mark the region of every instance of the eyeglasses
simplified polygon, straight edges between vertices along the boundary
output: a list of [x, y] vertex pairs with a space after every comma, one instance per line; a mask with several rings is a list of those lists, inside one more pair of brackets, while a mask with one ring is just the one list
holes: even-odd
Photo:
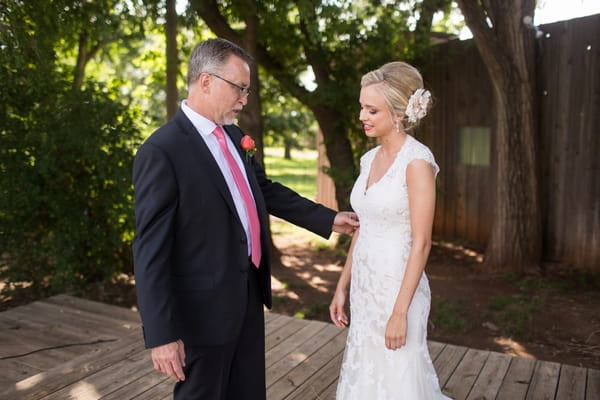
[[214, 73], [208, 72], [209, 75], [216, 77], [224, 81], [229, 84], [233, 87], [237, 89], [239, 92], [238, 94], [240, 98], [241, 97], [247, 98], [250, 92], [250, 88], [246, 88], [241, 86], [222, 77]]

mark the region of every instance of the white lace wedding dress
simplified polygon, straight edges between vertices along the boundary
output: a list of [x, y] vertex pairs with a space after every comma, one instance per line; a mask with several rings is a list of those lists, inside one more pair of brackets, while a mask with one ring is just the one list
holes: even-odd
[[371, 165], [379, 146], [364, 154], [361, 160], [361, 172], [351, 192], [351, 203], [360, 220], [360, 232], [353, 251], [350, 296], [350, 327], [336, 395], [337, 400], [414, 400], [449, 399], [440, 392], [438, 380], [428, 350], [426, 340], [427, 324], [430, 307], [430, 290], [427, 278], [423, 273], [409, 309], [406, 345], [395, 351], [385, 348], [385, 329], [399, 291], [412, 241], [406, 180], [406, 167], [414, 159], [423, 159], [432, 164], [437, 175], [439, 169], [430, 150], [408, 134], [406, 140], [387, 172], [380, 180], [366, 187]]

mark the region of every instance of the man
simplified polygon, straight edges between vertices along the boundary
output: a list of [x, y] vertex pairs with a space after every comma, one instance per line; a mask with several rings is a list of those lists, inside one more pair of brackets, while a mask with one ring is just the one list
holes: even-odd
[[197, 45], [190, 59], [188, 74], [188, 96], [174, 118], [150, 136], [137, 152], [133, 169], [135, 196], [136, 234], [133, 247], [136, 287], [146, 346], [150, 348], [155, 369], [177, 381], [174, 391], [175, 399], [265, 399], [264, 328], [263, 304], [271, 308], [268, 221], [268, 212], [326, 237], [333, 231], [350, 234], [358, 225], [355, 214], [348, 212], [337, 213], [300, 196], [286, 187], [268, 180], [261, 166], [248, 154], [244, 154], [239, 146], [244, 133], [232, 123], [246, 103], [250, 82], [250, 57], [243, 49], [223, 39], [211, 39]]

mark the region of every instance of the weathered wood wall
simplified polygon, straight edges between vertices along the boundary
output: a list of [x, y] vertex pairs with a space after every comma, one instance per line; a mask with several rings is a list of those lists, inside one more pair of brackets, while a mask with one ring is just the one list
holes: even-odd
[[473, 41], [451, 41], [438, 47], [435, 58], [436, 62], [423, 71], [426, 86], [433, 92], [434, 104], [430, 114], [418, 128], [415, 136], [430, 147], [440, 167], [436, 213], [434, 224], [434, 234], [449, 238], [464, 238], [477, 243], [485, 243], [490, 233], [493, 195], [492, 172], [489, 166], [459, 164], [458, 133], [460, 127], [471, 126], [492, 127], [494, 122], [492, 91], [487, 72], [480, 58]]
[[537, 66], [540, 109], [540, 133], [542, 177], [542, 197], [544, 201], [544, 232], [545, 256], [548, 260], [561, 262], [600, 271], [600, 52], [600, 13], [593, 16], [540, 26], [545, 35], [539, 42], [538, 62]]

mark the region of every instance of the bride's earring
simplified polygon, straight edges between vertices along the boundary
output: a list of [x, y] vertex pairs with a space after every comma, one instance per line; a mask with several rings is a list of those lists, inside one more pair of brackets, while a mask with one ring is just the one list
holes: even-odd
[[395, 129], [397, 133], [400, 133], [400, 123], [401, 123], [399, 119], [397, 119], [395, 123]]

